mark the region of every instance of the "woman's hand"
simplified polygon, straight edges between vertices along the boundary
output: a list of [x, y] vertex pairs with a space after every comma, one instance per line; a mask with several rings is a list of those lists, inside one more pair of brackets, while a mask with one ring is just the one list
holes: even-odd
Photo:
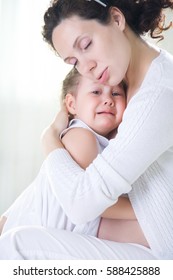
[[64, 147], [59, 137], [61, 133], [68, 125], [69, 120], [68, 116], [68, 112], [66, 107], [65, 104], [63, 104], [61, 109], [59, 113], [58, 113], [53, 121], [43, 132], [41, 138], [43, 149], [44, 153], [46, 156], [54, 150], [58, 148], [64, 148]]
[[69, 117], [67, 108], [64, 102], [61, 107], [61, 109], [57, 115], [56, 116], [54, 120], [51, 125], [52, 127], [56, 132], [58, 136], [59, 138], [59, 136], [64, 129], [67, 128], [69, 121]]

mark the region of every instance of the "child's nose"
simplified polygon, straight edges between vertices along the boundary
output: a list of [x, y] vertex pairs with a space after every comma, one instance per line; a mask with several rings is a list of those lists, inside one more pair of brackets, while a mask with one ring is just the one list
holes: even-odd
[[104, 105], [107, 105], [112, 107], [113, 105], [114, 107], [114, 102], [111, 98], [107, 98], [104, 102]]

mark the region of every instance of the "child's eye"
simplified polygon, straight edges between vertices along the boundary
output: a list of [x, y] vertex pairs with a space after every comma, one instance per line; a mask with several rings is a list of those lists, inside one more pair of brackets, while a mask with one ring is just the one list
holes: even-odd
[[117, 92], [112, 92], [112, 96], [119, 96], [121, 94]]
[[99, 95], [101, 92], [97, 90], [96, 90], [91, 92], [94, 93], [92, 94]]

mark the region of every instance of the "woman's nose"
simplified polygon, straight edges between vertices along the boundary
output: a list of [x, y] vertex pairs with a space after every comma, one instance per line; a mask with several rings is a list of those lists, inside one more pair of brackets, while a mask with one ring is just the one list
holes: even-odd
[[[96, 67], [96, 62], [92, 60], [82, 59], [81, 60], [78, 67], [77, 66], [77, 70], [78, 70], [81, 75], [82, 73], [82, 75], [87, 77], [88, 76], [94, 75], [94, 70]], [[95, 76], [94, 78], [96, 78]]]

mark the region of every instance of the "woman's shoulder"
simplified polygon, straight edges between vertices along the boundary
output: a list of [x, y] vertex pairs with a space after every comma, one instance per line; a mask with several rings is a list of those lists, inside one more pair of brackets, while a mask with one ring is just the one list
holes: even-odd
[[153, 66], [153, 70], [156, 69], [160, 72], [159, 73], [155, 72], [155, 76], [156, 76], [160, 73], [162, 76], [162, 78], [166, 78], [170, 77], [172, 82], [173, 78], [172, 80], [173, 63], [173, 55], [167, 51], [163, 49], [160, 49], [160, 53], [159, 56], [154, 59], [152, 64], [151, 65], [151, 69]]
[[173, 81], [172, 77], [173, 69], [173, 55], [172, 55], [165, 50], [161, 49], [159, 54], [152, 62], [148, 70], [141, 86], [139, 90], [139, 94], [141, 91], [142, 93], [146, 92], [148, 98], [150, 93], [153, 94], [153, 91], [157, 92], [158, 94], [162, 92], [163, 92], [163, 90], [168, 88], [173, 91]]

